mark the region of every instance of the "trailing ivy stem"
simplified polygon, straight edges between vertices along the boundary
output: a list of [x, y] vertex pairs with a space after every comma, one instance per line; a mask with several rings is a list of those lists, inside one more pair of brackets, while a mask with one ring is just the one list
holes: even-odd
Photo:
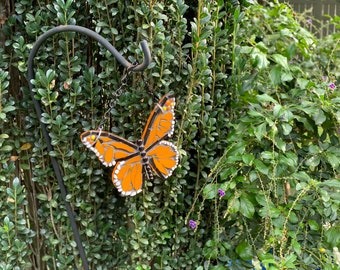
[[293, 202], [289, 210], [283, 226], [282, 232], [281, 243], [279, 251], [279, 255], [281, 260], [285, 259], [284, 258], [284, 249], [286, 245], [288, 239], [287, 230], [287, 226], [289, 219], [290, 216], [294, 208], [298, 202], [306, 193], [310, 188], [310, 185], [307, 185], [298, 195], [294, 201]]

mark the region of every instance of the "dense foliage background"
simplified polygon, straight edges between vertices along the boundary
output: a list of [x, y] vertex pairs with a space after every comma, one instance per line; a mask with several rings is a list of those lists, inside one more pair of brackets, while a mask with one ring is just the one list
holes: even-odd
[[[260, 263], [267, 269], [339, 269], [340, 225], [338, 220], [340, 197], [339, 165], [340, 161], [339, 137], [340, 97], [338, 88], [339, 66], [339, 32], [319, 41], [300, 25], [311, 23], [284, 4], [273, 1], [264, 6], [250, 0], [238, 1], [186, 1], [182, 0], [152, 1], [89, 0], [85, 1], [58, 0], [52, 1], [11, 0], [1, 1], [0, 70], [0, 269], [83, 269], [49, 156], [58, 157], [69, 194], [67, 198], [74, 210], [91, 269], [261, 269]], [[111, 184], [110, 171], [103, 168], [97, 158], [80, 143], [79, 134], [84, 130], [97, 128], [119, 85], [124, 70], [109, 53], [87, 37], [74, 33], [65, 33], [52, 36], [40, 49], [35, 65], [35, 95], [43, 107], [43, 122], [47, 124], [54, 148], [54, 152], [48, 152], [30, 97], [26, 79], [28, 54], [38, 36], [56, 25], [75, 24], [92, 29], [104, 36], [131, 62], [143, 60], [139, 42], [146, 38], [151, 49], [153, 62], [143, 74], [135, 73], [128, 79], [128, 84], [117, 101], [104, 128], [131, 140], [139, 138], [150, 110], [162, 95], [172, 90], [176, 96], [176, 129], [173, 141], [180, 150], [180, 164], [170, 179], [145, 182], [143, 193], [131, 198], [121, 197]], [[338, 26], [340, 18], [336, 16], [331, 22]]]

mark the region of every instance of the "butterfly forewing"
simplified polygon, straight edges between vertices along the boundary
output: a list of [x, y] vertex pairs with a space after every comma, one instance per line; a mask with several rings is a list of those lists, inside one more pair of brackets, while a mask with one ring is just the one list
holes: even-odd
[[115, 165], [116, 161], [123, 159], [131, 155], [137, 154], [137, 146], [129, 141], [123, 138], [108, 132], [95, 130], [91, 130], [85, 132], [81, 134], [81, 140], [85, 146], [92, 150], [97, 156], [102, 163], [106, 166], [111, 166]]
[[155, 107], [151, 113], [148, 119], [144, 130], [142, 135], [142, 139], [144, 144], [145, 149], [147, 149], [151, 146], [160, 141], [164, 139], [172, 136], [174, 128], [174, 115], [175, 99], [172, 94], [168, 94], [163, 96], [159, 102]]

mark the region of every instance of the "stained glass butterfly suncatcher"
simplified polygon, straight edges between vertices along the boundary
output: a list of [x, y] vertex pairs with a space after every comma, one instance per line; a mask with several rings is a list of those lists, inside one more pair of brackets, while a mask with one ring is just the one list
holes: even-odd
[[136, 143], [131, 142], [119, 136], [105, 131], [97, 130], [92, 130], [82, 133], [80, 137], [83, 144], [94, 152], [102, 163], [108, 167], [113, 167], [112, 176], [112, 180], [114, 185], [123, 196], [133, 196], [142, 191], [143, 181], [143, 172], [149, 179], [153, 179], [153, 173], [162, 178], [166, 178], [170, 176], [178, 164], [178, 152], [176, 146], [167, 140], [172, 136], [174, 129], [175, 119], [174, 115], [175, 99], [172, 94], [166, 94], [160, 100], [151, 113], [148, 119], [141, 137]]

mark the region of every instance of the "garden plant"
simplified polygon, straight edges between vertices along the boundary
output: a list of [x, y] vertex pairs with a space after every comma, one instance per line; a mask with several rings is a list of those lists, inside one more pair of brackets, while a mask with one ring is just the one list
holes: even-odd
[[[340, 104], [339, 79], [340, 33], [335, 33], [321, 39], [303, 27], [312, 20], [293, 11], [289, 5], [278, 1], [232, 0], [166, 0], [100, 0], [75, 1], [69, 0], [0, 0], [0, 269], [84, 269], [55, 173], [51, 164], [51, 157], [58, 159], [67, 192], [66, 200], [71, 205], [90, 269], [310, 269], [335, 270], [340, 268], [340, 226], [338, 217], [340, 200]], [[145, 181], [142, 192], [132, 197], [122, 197], [111, 183], [111, 170], [100, 163], [96, 156], [83, 145], [79, 136], [84, 130], [96, 129], [101, 122], [104, 129], [135, 142], [140, 137], [149, 113], [161, 97], [171, 91], [176, 98], [174, 136], [169, 140], [178, 147], [179, 165], [170, 178]], [[109, 52], [94, 40], [80, 33], [70, 32], [55, 34], [43, 43], [35, 59], [33, 84], [34, 97], [42, 106], [42, 122], [46, 125], [54, 150], [49, 152], [30, 95], [27, 78], [28, 55], [38, 37], [48, 30], [61, 25], [78, 25], [91, 29], [104, 37], [131, 63], [143, 62], [143, 53], [139, 43], [146, 39], [151, 52], [152, 62], [145, 71], [130, 73], [121, 92], [116, 94], [126, 70]], [[340, 17], [333, 17], [328, 22], [340, 29]], [[106, 121], [101, 121], [113, 100], [114, 104]]]

